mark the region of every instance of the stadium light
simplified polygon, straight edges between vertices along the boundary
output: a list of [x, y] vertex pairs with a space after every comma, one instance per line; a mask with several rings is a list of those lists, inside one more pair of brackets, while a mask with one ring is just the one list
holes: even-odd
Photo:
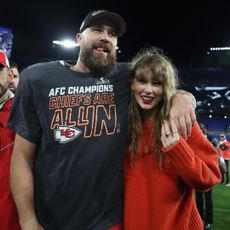
[[230, 50], [230, 47], [212, 47], [211, 46], [210, 51], [225, 51]]
[[62, 46], [69, 49], [79, 46], [77, 43], [71, 40], [61, 40], [63, 41], [54, 40], [53, 43], [54, 44]]
[[[71, 40], [67, 40], [69, 39], [65, 40], [61, 40], [63, 41], [55, 40], [52, 42], [53, 44], [63, 46], [65, 48], [69, 49], [74, 48], [78, 46], [79, 46], [75, 41]], [[121, 49], [120, 51], [118, 46], [117, 45], [116, 49], [118, 53], [121, 53]]]

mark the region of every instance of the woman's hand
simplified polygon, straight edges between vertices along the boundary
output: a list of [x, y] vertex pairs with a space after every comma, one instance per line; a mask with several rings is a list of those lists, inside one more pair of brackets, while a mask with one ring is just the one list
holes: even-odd
[[178, 132], [178, 130], [175, 121], [172, 119], [168, 120], [170, 121], [164, 121], [161, 128], [161, 141], [163, 145], [163, 147], [167, 149], [172, 147], [179, 142], [180, 136]]

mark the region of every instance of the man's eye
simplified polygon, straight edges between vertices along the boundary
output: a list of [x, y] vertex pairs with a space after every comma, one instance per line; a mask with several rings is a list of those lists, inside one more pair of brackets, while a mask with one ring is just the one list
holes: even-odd
[[101, 29], [99, 28], [95, 28], [92, 30], [97, 31], [101, 31]]
[[110, 35], [113, 37], [117, 37], [117, 34], [114, 32], [110, 32]]

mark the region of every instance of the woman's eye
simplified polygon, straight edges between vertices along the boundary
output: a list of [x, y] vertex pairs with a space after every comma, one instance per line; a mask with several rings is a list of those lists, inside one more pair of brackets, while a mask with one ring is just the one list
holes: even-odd
[[162, 82], [158, 81], [153, 81], [153, 84], [156, 85], [162, 85]]
[[141, 79], [137, 80], [137, 81], [143, 84], [147, 82], [146, 81]]

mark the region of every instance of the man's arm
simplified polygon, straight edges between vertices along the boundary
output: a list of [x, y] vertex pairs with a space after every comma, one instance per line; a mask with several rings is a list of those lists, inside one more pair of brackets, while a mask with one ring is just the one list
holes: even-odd
[[11, 188], [12, 194], [16, 204], [18, 210], [20, 223], [23, 230], [43, 230], [43, 228], [39, 225], [35, 214], [34, 207], [34, 201], [33, 196], [34, 190], [33, 167], [33, 159], [35, 152], [36, 148], [36, 144], [30, 142], [20, 136], [16, 134], [14, 148], [11, 161], [10, 172], [10, 178]]
[[192, 127], [196, 120], [195, 110], [196, 106], [196, 100], [194, 96], [190, 93], [186, 91], [180, 90], [179, 90], [173, 95], [172, 100], [170, 113], [170, 117], [174, 119], [175, 121], [180, 134], [186, 139], [187, 139], [187, 137], [191, 135], [191, 133]]

